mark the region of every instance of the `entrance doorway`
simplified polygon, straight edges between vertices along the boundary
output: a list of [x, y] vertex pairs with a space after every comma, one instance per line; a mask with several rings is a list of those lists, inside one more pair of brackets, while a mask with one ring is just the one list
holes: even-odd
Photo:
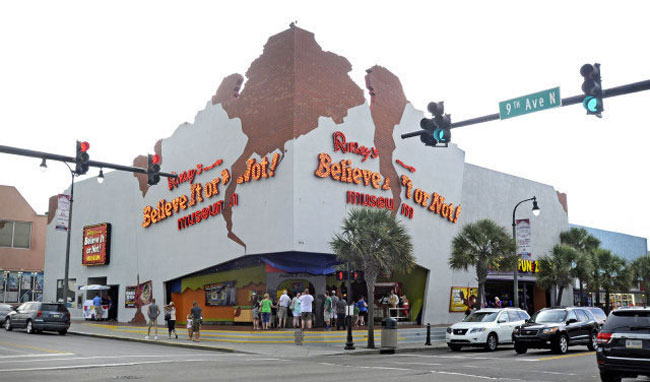
[[119, 291], [119, 285], [109, 285], [110, 289], [106, 292], [109, 297], [111, 302], [108, 313], [108, 320], [116, 320], [117, 322], [118, 317], [118, 313]]

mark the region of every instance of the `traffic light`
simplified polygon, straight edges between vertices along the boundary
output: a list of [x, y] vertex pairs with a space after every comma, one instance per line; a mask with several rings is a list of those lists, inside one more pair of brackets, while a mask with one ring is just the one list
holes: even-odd
[[[337, 271], [336, 270], [335, 275], [336, 280], [341, 281], [346, 281], [348, 277], [348, 272], [346, 271]], [[364, 272], [358, 271], [351, 271], [350, 274], [350, 278], [353, 282], [354, 281], [362, 279], [363, 273]]]
[[423, 118], [420, 123], [421, 128], [427, 131], [420, 135], [420, 140], [427, 146], [436, 146], [437, 141], [434, 137], [434, 132], [436, 128], [435, 123], [433, 119]]
[[580, 72], [584, 79], [582, 86], [582, 89], [585, 95], [583, 102], [583, 106], [586, 110], [588, 115], [595, 115], [600, 118], [602, 117], [603, 106], [601, 77], [600, 72], [600, 63], [593, 64], [595, 65], [586, 64], [581, 67]]
[[420, 135], [420, 140], [428, 146], [436, 146], [438, 142], [447, 145], [451, 139], [451, 134], [450, 130], [451, 126], [451, 119], [449, 114], [444, 114], [444, 101], [439, 102], [430, 102], [427, 107], [429, 112], [433, 115], [433, 118], [423, 118], [420, 123], [422, 129], [426, 130], [426, 132]]
[[76, 144], [75, 170], [75, 175], [82, 175], [88, 172], [89, 166], [89, 155], [87, 152], [90, 146], [88, 142], [84, 141], [83, 142], [77, 141]]
[[160, 166], [161, 158], [158, 154], [153, 155], [149, 154], [148, 157], [147, 171], [148, 179], [148, 185], [156, 185], [160, 180], [160, 176], [159, 174], [160, 170]]

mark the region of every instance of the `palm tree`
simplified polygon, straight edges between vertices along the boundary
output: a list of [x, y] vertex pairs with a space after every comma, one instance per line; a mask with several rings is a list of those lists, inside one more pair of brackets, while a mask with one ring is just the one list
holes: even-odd
[[571, 276], [579, 280], [580, 296], [580, 305], [586, 305], [584, 290], [584, 285], [590, 283], [592, 274], [593, 266], [590, 254], [599, 247], [600, 241], [595, 237], [588, 233], [586, 229], [574, 227], [569, 230], [560, 233], [560, 242], [574, 248], [578, 253], [575, 260], [572, 265]]
[[552, 292], [552, 304], [561, 304], [562, 296], [564, 289], [571, 285], [572, 278], [571, 275], [571, 267], [579, 252], [572, 247], [564, 244], [559, 244], [554, 246], [550, 255], [542, 256], [539, 260], [539, 267], [540, 271], [537, 275], [537, 282], [539, 286], [545, 289], [556, 287], [558, 291], [556, 296], [554, 289]]
[[650, 307], [650, 291], [647, 289], [650, 288], [650, 256], [643, 256], [638, 258], [632, 263], [632, 267], [635, 281], [642, 280], [645, 290], [645, 305]]
[[403, 225], [393, 216], [385, 210], [353, 209], [343, 222], [341, 234], [336, 234], [330, 245], [339, 260], [343, 262], [347, 262], [355, 269], [363, 271], [368, 293], [368, 337], [367, 348], [374, 348], [374, 294], [376, 279], [380, 273], [389, 274], [393, 271], [407, 273], [414, 267], [415, 263], [411, 239]]
[[455, 236], [452, 242], [452, 253], [448, 261], [452, 270], [467, 270], [471, 266], [475, 267], [477, 280], [479, 288], [478, 292], [479, 303], [482, 308], [485, 299], [484, 292], [484, 285], [490, 269], [497, 270], [503, 269], [507, 270], [514, 269], [518, 259], [515, 253], [515, 242], [505, 229], [490, 219], [486, 219], [465, 225], [460, 233]]
[[601, 249], [597, 251], [598, 260], [600, 267], [599, 271], [601, 287], [605, 290], [606, 308], [607, 313], [611, 310], [610, 295], [610, 291], [615, 291], [624, 292], [628, 291], [631, 283], [631, 271], [626, 262], [622, 257], [612, 254], [610, 250]]

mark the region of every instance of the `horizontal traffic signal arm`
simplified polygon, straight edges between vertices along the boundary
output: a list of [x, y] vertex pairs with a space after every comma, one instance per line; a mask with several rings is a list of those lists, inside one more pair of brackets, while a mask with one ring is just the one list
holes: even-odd
[[[0, 153], [4, 153], [50, 160], [72, 163], [72, 164], [76, 163], [76, 157], [66, 156], [50, 153], [19, 148], [8, 146], [0, 145]], [[112, 169], [129, 172], [147, 174], [147, 169], [143, 168], [122, 165], [99, 161], [89, 160], [88, 163], [90, 167], [97, 167], [105, 169]], [[172, 178], [176, 178], [178, 175], [176, 174], [160, 172], [158, 175]]]
[[[606, 98], [611, 97], [628, 94], [641, 91], [650, 90], [650, 80], [647, 80], [603, 90], [602, 98]], [[500, 119], [500, 113], [496, 113], [450, 124], [450, 128], [456, 128], [481, 123], [492, 121]], [[575, 96], [562, 98], [561, 107], [582, 103], [586, 95], [582, 94]], [[425, 130], [418, 131], [407, 133], [401, 135], [402, 139], [418, 136], [428, 131]]]

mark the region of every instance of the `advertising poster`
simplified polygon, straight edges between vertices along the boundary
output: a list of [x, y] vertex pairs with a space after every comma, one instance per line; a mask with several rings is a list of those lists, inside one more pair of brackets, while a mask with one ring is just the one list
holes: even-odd
[[30, 274], [26, 273], [23, 273], [22, 276], [21, 286], [21, 290], [25, 291], [26, 290], [31, 290], [31, 282], [32, 278]]
[[141, 305], [146, 305], [150, 304], [153, 296], [152, 289], [152, 281], [150, 280], [140, 284], [136, 289], [136, 299], [139, 299]]
[[236, 305], [236, 294], [235, 281], [230, 281], [226, 282], [218, 283], [206, 285], [205, 284], [204, 288], [206, 295], [206, 305], [213, 306], [229, 306]]
[[17, 291], [18, 289], [18, 276], [16, 272], [10, 272], [8, 280], [7, 289], [10, 291]]
[[87, 266], [90, 265], [105, 265], [109, 264], [110, 258], [110, 239], [111, 227], [110, 223], [95, 224], [97, 225], [85, 226], [83, 229], [82, 264]]
[[465, 312], [468, 308], [473, 309], [478, 307], [478, 288], [474, 287], [451, 287], [450, 305], [449, 312]]
[[125, 291], [125, 308], [136, 308], [136, 286], [126, 286]]
[[56, 224], [55, 229], [62, 231], [67, 231], [68, 227], [69, 217], [70, 197], [69, 195], [59, 194], [58, 197], [58, 206], [55, 215], [55, 220]]
[[531, 258], [531, 232], [530, 223], [529, 219], [517, 219], [516, 222], [516, 230], [517, 252], [518, 256], [522, 257]]
[[42, 291], [43, 289], [43, 277], [44, 277], [43, 273], [38, 273], [36, 276], [36, 281], [35, 290], [38, 291]]

